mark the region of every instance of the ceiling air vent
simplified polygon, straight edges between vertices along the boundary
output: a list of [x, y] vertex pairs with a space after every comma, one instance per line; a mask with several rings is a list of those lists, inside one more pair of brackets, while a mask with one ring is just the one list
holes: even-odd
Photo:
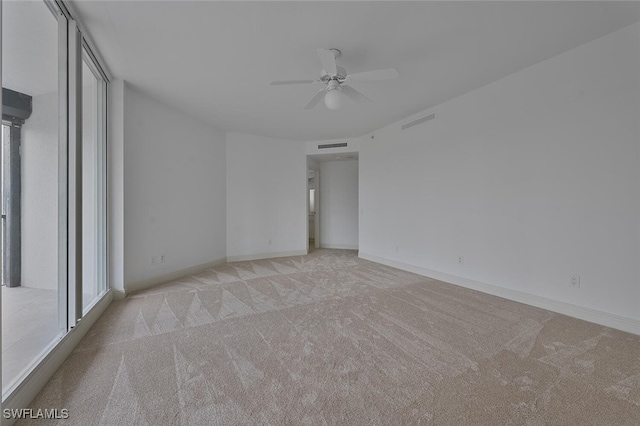
[[338, 148], [343, 147], [347, 147], [347, 143], [335, 143], [331, 144], [324, 144], [318, 145], [318, 149]]
[[402, 130], [412, 127], [416, 125], [421, 124], [434, 119], [435, 119], [437, 114], [433, 113], [423, 117], [402, 125]]

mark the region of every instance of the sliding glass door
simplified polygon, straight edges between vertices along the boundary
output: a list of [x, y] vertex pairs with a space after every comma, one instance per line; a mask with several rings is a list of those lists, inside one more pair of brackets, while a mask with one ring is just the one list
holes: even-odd
[[66, 199], [66, 171], [60, 167], [60, 131], [59, 124], [61, 96], [59, 89], [59, 26], [65, 18], [53, 13], [44, 2], [4, 2], [2, 18], [2, 48], [3, 132], [2, 167], [3, 228], [2, 253], [2, 384], [3, 394], [14, 386], [48, 349], [60, 339], [67, 329], [66, 321], [59, 321], [67, 307], [65, 300], [66, 288], [60, 280], [61, 270], [60, 247], [66, 246], [66, 230], [58, 225], [66, 214], [66, 206], [59, 201]]
[[106, 291], [106, 80], [74, 21], [70, 20], [64, 6], [50, 1], [2, 2], [2, 138], [0, 184], [2, 203], [1, 253], [2, 275], [2, 390], [4, 399], [81, 319]]

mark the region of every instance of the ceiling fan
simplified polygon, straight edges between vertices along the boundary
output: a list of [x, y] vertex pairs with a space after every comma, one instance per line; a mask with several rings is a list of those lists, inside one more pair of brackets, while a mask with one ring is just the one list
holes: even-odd
[[357, 103], [362, 104], [372, 102], [372, 100], [345, 83], [394, 79], [398, 77], [398, 71], [393, 68], [363, 72], [352, 74], [348, 74], [345, 68], [336, 65], [336, 58], [340, 57], [341, 51], [332, 47], [331, 49], [317, 49], [317, 53], [323, 67], [320, 80], [300, 80], [272, 81], [269, 85], [314, 84], [324, 84], [325, 86], [316, 93], [305, 106], [304, 109], [313, 109], [324, 96], [326, 107], [333, 110], [339, 109], [342, 103], [342, 96], [344, 95]]

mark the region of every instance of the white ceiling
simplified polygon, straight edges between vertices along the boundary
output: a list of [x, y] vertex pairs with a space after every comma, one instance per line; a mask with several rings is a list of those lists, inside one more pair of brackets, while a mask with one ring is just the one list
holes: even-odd
[[[359, 136], [479, 87], [536, 63], [640, 20], [640, 3], [634, 2], [368, 2], [298, 2], [74, 1], [73, 6], [114, 75], [129, 81], [137, 89], [221, 129], [298, 140], [324, 140]], [[352, 73], [395, 66], [400, 74], [399, 80], [351, 84], [376, 102], [363, 108], [346, 100], [339, 111], [330, 111], [321, 103], [311, 112], [301, 109], [319, 88], [314, 85], [292, 86], [268, 86], [271, 80], [318, 78], [321, 67], [315, 49], [333, 47], [343, 50], [338, 63]]]

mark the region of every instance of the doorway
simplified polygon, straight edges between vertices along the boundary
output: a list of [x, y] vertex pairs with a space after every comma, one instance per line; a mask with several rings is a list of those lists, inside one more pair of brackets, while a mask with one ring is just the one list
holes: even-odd
[[308, 224], [307, 231], [308, 249], [308, 253], [320, 247], [320, 240], [319, 195], [319, 171], [308, 167], [307, 174], [307, 202]]
[[358, 206], [359, 190], [358, 178], [359, 174], [359, 156], [357, 152], [349, 153], [319, 154], [307, 155], [307, 197], [309, 221], [308, 234], [312, 248], [344, 249], [359, 250], [359, 210]]

